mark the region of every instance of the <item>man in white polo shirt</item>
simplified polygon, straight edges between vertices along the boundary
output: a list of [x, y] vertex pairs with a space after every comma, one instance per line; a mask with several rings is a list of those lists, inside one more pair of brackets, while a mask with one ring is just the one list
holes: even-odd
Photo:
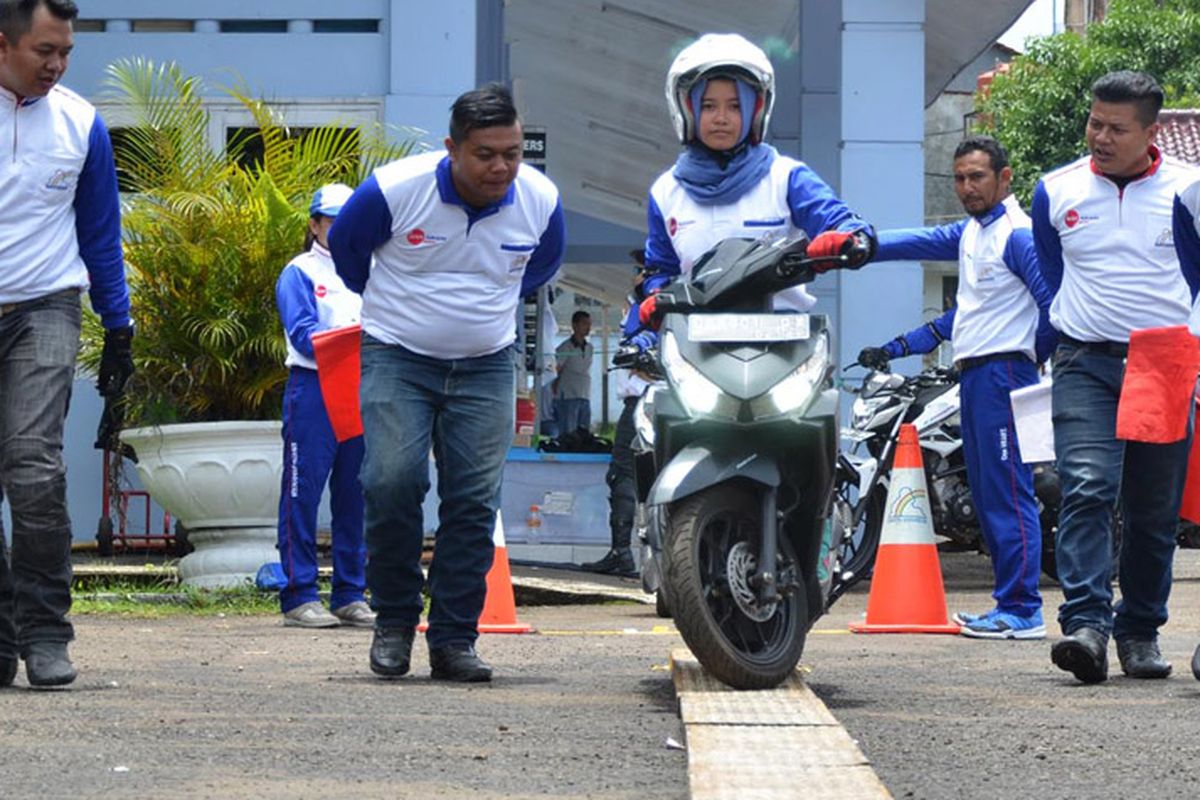
[[362, 473], [366, 506], [367, 582], [378, 617], [370, 652], [370, 669], [382, 678], [395, 678], [408, 673], [414, 632], [423, 606], [421, 556], [424, 525], [420, 509], [429, 486], [427, 457], [432, 448], [437, 463], [440, 504], [435, 553], [429, 572], [431, 599], [427, 637], [433, 679], [464, 682], [489, 681], [493, 670], [475, 653], [476, 623], [484, 604], [503, 465], [513, 435], [515, 383], [515, 323], [518, 300], [551, 279], [560, 266], [564, 248], [563, 214], [556, 187], [543, 174], [521, 164], [523, 130], [507, 88], [494, 84], [462, 94], [453, 104], [446, 150], [400, 159], [377, 169], [343, 207], [329, 237], [338, 273], [350, 289], [363, 293], [362, 412], [366, 450]]
[[[1154, 444], [1116, 439], [1115, 422], [1130, 334], [1135, 330], [1185, 324], [1192, 298], [1172, 242], [1172, 206], [1177, 192], [1197, 176], [1194, 169], [1161, 153], [1154, 143], [1164, 94], [1153, 78], [1143, 73], [1120, 70], [1095, 81], [1085, 137], [1091, 154], [1045, 175], [1034, 190], [1031, 218], [1041, 269], [1054, 298], [1049, 314], [1061, 337], [1053, 361], [1053, 426], [1063, 495], [1056, 546], [1058, 571], [1065, 599], [1058, 612], [1064, 638], [1052, 645], [1053, 663], [1087, 684], [1106, 680], [1108, 637], [1115, 638], [1122, 671], [1134, 678], [1166, 678], [1172, 667], [1159, 653], [1157, 631], [1166, 621], [1177, 518], [1182, 496], [1188, 441]], [[1114, 608], [1111, 584], [1111, 522], [1118, 499], [1123, 505], [1125, 527], [1119, 566], [1121, 600]]]

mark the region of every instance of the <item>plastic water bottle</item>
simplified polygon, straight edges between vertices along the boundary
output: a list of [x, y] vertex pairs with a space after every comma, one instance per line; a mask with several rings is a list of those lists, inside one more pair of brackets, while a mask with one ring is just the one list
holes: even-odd
[[537, 543], [540, 539], [542, 520], [540, 508], [537, 504], [530, 506], [526, 522], [527, 532], [527, 542], [531, 544]]

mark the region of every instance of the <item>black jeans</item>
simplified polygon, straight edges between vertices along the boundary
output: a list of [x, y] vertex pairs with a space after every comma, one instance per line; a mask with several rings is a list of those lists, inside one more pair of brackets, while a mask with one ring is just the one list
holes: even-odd
[[67, 291], [24, 303], [0, 316], [0, 492], [8, 500], [13, 521], [12, 548], [0, 562], [0, 655], [12, 655], [34, 641], [68, 642], [73, 638], [73, 627], [66, 618], [71, 602], [71, 526], [67, 511], [65, 467], [62, 455], [64, 429], [80, 341], [81, 305], [79, 292]]
[[630, 547], [636, 504], [636, 495], [634, 469], [634, 455], [631, 445], [635, 435], [634, 416], [638, 398], [625, 398], [623, 409], [616, 426], [610, 465], [606, 474], [606, 481], [610, 489], [610, 522], [612, 549], [625, 549]]

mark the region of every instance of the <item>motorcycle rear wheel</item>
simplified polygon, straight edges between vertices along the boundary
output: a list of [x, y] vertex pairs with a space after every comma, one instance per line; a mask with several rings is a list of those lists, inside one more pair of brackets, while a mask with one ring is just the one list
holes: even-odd
[[753, 575], [761, 534], [761, 517], [758, 497], [746, 489], [722, 484], [687, 498], [671, 511], [666, 538], [667, 567], [665, 577], [669, 602], [679, 633], [702, 665], [716, 678], [737, 689], [764, 689], [776, 686], [793, 673], [804, 649], [808, 614], [806, 594], [793, 548], [786, 536], [780, 536], [776, 575], [793, 575], [796, 584], [768, 608], [755, 605], [746, 579]]

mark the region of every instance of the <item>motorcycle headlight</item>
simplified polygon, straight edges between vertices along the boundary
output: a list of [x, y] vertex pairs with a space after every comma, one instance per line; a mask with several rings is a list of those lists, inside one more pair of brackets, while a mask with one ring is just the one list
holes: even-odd
[[823, 332], [815, 339], [813, 351], [807, 360], [789, 375], [778, 383], [767, 392], [751, 401], [751, 410], [755, 418], [762, 418], [786, 414], [807, 406], [815, 396], [817, 388], [826, 375], [830, 361], [827, 334]]
[[736, 419], [737, 411], [737, 402], [725, 395], [717, 385], [705, 377], [692, 365], [683, 358], [674, 334], [669, 331], [662, 335], [660, 347], [660, 355], [661, 361], [683, 404], [690, 414], [713, 415]]

